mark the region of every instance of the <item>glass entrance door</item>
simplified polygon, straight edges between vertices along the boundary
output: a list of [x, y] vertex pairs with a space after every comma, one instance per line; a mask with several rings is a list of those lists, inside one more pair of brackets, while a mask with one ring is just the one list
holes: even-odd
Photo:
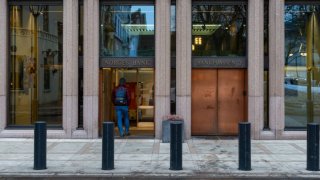
[[100, 111], [99, 115], [100, 123], [100, 133], [101, 131], [102, 122], [107, 121], [111, 121], [115, 122], [116, 135], [119, 135], [117, 125], [117, 118], [114, 105], [112, 101], [112, 93], [115, 87], [119, 85], [120, 78], [126, 78], [126, 86], [129, 92], [131, 100], [129, 106], [129, 111], [130, 133], [133, 136], [154, 136], [154, 72], [153, 68], [138, 68], [130, 69], [108, 68], [104, 68], [100, 70]]

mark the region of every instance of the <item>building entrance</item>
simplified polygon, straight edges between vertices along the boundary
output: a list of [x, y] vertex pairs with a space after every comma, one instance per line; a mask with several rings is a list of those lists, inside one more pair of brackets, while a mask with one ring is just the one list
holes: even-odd
[[246, 73], [244, 69], [193, 69], [192, 72], [192, 135], [236, 135], [238, 132], [238, 122], [244, 121], [246, 118], [247, 101], [246, 96]]
[[[117, 122], [117, 118], [116, 114], [115, 107], [112, 101], [112, 95], [113, 89], [119, 85], [120, 78], [126, 78], [126, 87], [129, 92], [131, 101], [128, 107], [129, 111], [130, 132], [131, 136], [154, 136], [154, 72], [153, 68], [136, 68], [132, 69], [108, 68], [102, 68], [100, 71], [99, 108], [99, 131], [101, 135], [102, 122], [107, 121], [111, 121], [115, 122], [115, 127], [116, 135], [119, 135], [118, 131]], [[124, 119], [123, 120], [123, 126], [125, 126]]]

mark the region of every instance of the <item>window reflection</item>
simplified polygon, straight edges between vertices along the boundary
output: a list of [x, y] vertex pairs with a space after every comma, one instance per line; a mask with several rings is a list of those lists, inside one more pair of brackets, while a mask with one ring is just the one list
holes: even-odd
[[136, 5], [113, 6], [108, 5], [106, 6], [101, 6], [100, 17], [100, 35], [101, 39], [100, 46], [100, 56], [117, 56], [135, 57], [142, 56], [154, 56], [155, 51], [154, 50], [155, 46], [154, 41], [154, 6], [150, 5], [134, 6]]
[[319, 25], [320, 5], [307, 5], [289, 4], [285, 6], [285, 128], [306, 128], [306, 123], [311, 122], [319, 118], [320, 112], [320, 61], [319, 54], [320, 52]]
[[57, 125], [61, 126], [62, 122], [62, 64], [63, 10], [63, 6], [35, 5], [30, 6], [10, 6], [10, 70], [9, 75], [10, 81], [10, 102], [9, 125], [30, 125], [37, 121], [45, 121], [50, 125]]
[[171, 39], [171, 55], [172, 57], [176, 57], [176, 5], [171, 5], [170, 23], [170, 27]]
[[246, 56], [246, 25], [247, 11], [245, 5], [193, 5], [192, 10], [192, 52], [193, 56]]

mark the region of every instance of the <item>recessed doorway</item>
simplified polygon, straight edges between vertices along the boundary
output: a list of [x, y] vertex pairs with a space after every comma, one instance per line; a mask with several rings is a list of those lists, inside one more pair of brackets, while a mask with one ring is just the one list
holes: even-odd
[[100, 71], [99, 108], [99, 133], [101, 136], [102, 122], [106, 121], [110, 121], [115, 122], [115, 128], [116, 136], [119, 135], [117, 125], [117, 119], [115, 111], [115, 107], [112, 101], [112, 92], [115, 87], [118, 86], [120, 78], [126, 78], [126, 85], [130, 95], [131, 101], [129, 105], [129, 113], [130, 129], [130, 133], [132, 137], [154, 137], [154, 72], [154, 68], [134, 68], [130, 69], [126, 68], [102, 68]]

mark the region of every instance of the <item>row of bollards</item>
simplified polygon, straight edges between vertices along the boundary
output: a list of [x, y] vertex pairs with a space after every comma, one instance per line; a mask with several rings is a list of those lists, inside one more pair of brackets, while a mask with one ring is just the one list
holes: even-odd
[[[171, 139], [170, 144], [170, 170], [182, 170], [182, 141], [183, 143], [182, 132], [183, 126], [182, 122], [176, 121], [178, 122], [172, 122], [170, 126]], [[251, 132], [250, 123], [246, 122], [241, 122], [243, 123], [239, 123], [239, 165], [239, 170], [247, 171], [251, 171]], [[34, 170], [41, 170], [46, 169], [46, 147], [47, 131], [45, 122], [35, 122], [34, 139]], [[313, 123], [309, 123], [307, 126], [307, 170], [312, 171], [319, 171], [319, 124]], [[104, 122], [103, 125], [102, 150], [102, 170], [110, 170], [114, 169], [114, 122]]]
[[[310, 171], [319, 171], [319, 124], [315, 123], [309, 123], [307, 126], [307, 167], [306, 169]], [[244, 122], [239, 124], [239, 170], [242, 170], [247, 171], [251, 170], [251, 150], [250, 123]]]

